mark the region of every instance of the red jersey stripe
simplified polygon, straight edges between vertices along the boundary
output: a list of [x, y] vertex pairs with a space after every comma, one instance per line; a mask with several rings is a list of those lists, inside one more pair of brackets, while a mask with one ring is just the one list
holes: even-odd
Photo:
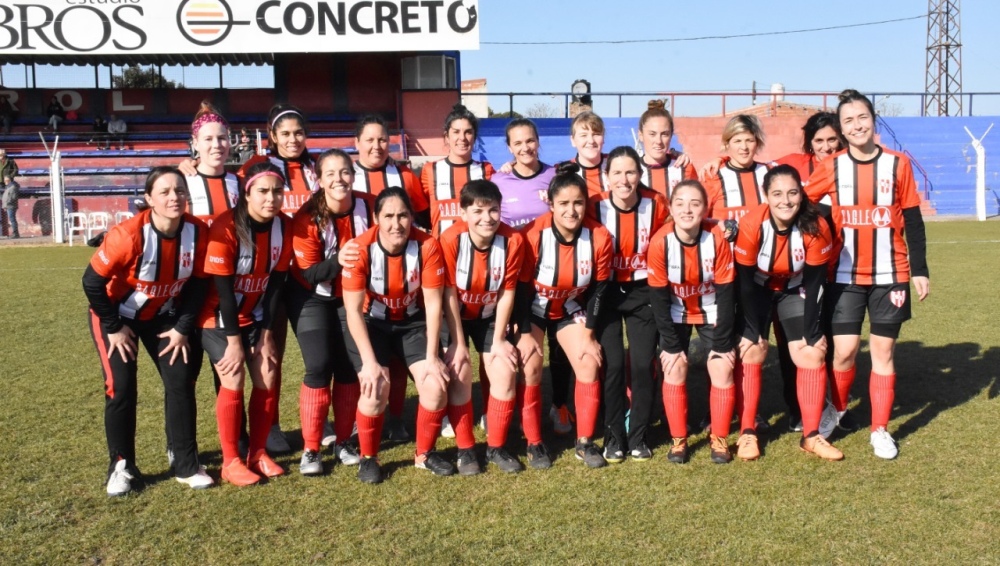
[[676, 235], [673, 222], [669, 221], [654, 235], [648, 250], [649, 286], [658, 288], [669, 287], [671, 299], [671, 320], [678, 324], [716, 324], [718, 315], [716, 285], [732, 283], [735, 279], [733, 256], [720, 224], [707, 220], [702, 222], [700, 232], [695, 242], [688, 244], [681, 241]]
[[488, 162], [471, 161], [460, 165], [453, 164], [447, 158], [426, 163], [421, 170], [421, 179], [422, 189], [431, 210], [432, 235], [439, 236], [461, 218], [460, 203], [460, 192], [468, 182], [473, 180], [490, 179], [494, 172], [492, 165]]
[[462, 318], [466, 320], [487, 319], [495, 317], [497, 300], [500, 290], [514, 292], [524, 254], [522, 235], [505, 224], [501, 223], [488, 249], [479, 249], [474, 246], [466, 222], [458, 221], [441, 235], [441, 246], [445, 264], [448, 285], [456, 288], [460, 304]]

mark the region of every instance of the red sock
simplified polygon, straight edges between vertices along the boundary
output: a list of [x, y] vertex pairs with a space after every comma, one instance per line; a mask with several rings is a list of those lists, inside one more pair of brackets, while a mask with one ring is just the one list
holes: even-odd
[[323, 427], [330, 403], [330, 391], [328, 387], [310, 388], [304, 382], [300, 389], [300, 421], [304, 446], [304, 450], [319, 451], [323, 433]]
[[360, 383], [343, 384], [334, 382], [333, 387], [333, 396], [332, 400], [334, 419], [334, 431], [337, 437], [337, 442], [342, 443], [348, 440], [353, 432], [357, 407], [360, 396]]
[[454, 430], [456, 446], [460, 449], [469, 449], [474, 447], [475, 443], [475, 438], [473, 432], [473, 409], [471, 400], [460, 406], [452, 405], [448, 405], [448, 416]]
[[429, 410], [418, 404], [416, 427], [416, 454], [419, 455], [432, 451], [435, 447], [436, 441], [439, 435], [443, 419], [447, 412], [447, 408], [443, 408], [435, 411]]
[[487, 446], [494, 448], [499, 448], [505, 446], [507, 438], [509, 426], [512, 419], [515, 402], [513, 399], [504, 401], [492, 398], [488, 406], [487, 419]]
[[242, 390], [232, 390], [221, 386], [217, 396], [216, 404], [217, 422], [224, 464], [239, 458], [238, 445], [242, 420], [244, 395]]
[[281, 364], [279, 363], [276, 372], [274, 385], [272, 389], [274, 400], [271, 425], [279, 425], [279, 409], [278, 409], [280, 397], [280, 393], [282, 382]]
[[735, 402], [735, 387], [731, 386], [727, 388], [719, 388], [712, 385], [710, 391], [711, 434], [724, 439], [730, 432], [730, 428]]
[[276, 389], [269, 390], [253, 388], [251, 394], [248, 419], [249, 433], [249, 454], [253, 455], [266, 448], [266, 440], [273, 421], [273, 412], [276, 404], [275, 399]]
[[[688, 404], [686, 384], [674, 385], [664, 382], [662, 389], [662, 393], [664, 408], [667, 418], [671, 436], [675, 438], [687, 438], [687, 412]], [[714, 406], [711, 408], [713, 421], [715, 417]]]
[[479, 361], [479, 379], [483, 410], [484, 415], [488, 413], [490, 398], [490, 382], [485, 367], [484, 357], [480, 356]]
[[[541, 385], [535, 385], [529, 386], [524, 384], [523, 389], [522, 416], [521, 417], [524, 434], [527, 440], [528, 444], [538, 444], [542, 442], [541, 429]], [[519, 390], [523, 387], [519, 383]]]
[[878, 374], [873, 371], [870, 375], [870, 393], [872, 409], [871, 426], [871, 430], [873, 431], [881, 427], [887, 427], [890, 419], [892, 407], [894, 402], [894, 393], [896, 374], [894, 373], [886, 375]]
[[761, 392], [761, 376], [762, 364], [754, 364], [742, 363], [742, 380], [743, 408], [741, 414], [741, 430], [751, 429], [755, 431], [755, 423]]
[[390, 389], [388, 403], [389, 414], [394, 417], [401, 417], [403, 413], [406, 396], [407, 381], [407, 368], [400, 361], [393, 359], [390, 363], [389, 367], [390, 379]]
[[797, 369], [797, 395], [802, 418], [803, 430], [803, 436], [808, 436], [818, 430], [825, 404], [826, 370], [825, 365], [815, 369]]
[[600, 403], [600, 397], [602, 385], [600, 381], [586, 383], [576, 380], [574, 401], [576, 412], [577, 437], [593, 439]]
[[832, 403], [838, 411], [843, 411], [847, 409], [849, 394], [850, 389], [855, 379], [856, 373], [856, 366], [852, 366], [849, 370], [843, 371], [833, 370], [833, 386], [831, 389], [831, 395]]
[[357, 409], [355, 419], [356, 419], [358, 431], [359, 449], [362, 456], [367, 457], [377, 457], [379, 450], [384, 418], [384, 413], [376, 416], [368, 416], [363, 414]]

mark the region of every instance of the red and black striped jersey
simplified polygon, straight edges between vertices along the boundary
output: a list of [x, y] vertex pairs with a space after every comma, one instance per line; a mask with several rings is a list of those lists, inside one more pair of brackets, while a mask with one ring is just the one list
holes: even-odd
[[820, 163], [813, 154], [801, 153], [793, 153], [780, 158], [769, 164], [770, 169], [778, 165], [789, 165], [795, 168], [799, 174], [803, 184], [809, 179]]
[[409, 196], [414, 213], [420, 213], [429, 209], [429, 205], [423, 191], [420, 181], [412, 171], [405, 165], [388, 163], [377, 169], [368, 169], [356, 161], [354, 165], [355, 173], [354, 190], [360, 192], [367, 193], [377, 196], [385, 189], [391, 187], [402, 187]]
[[187, 280], [193, 276], [202, 277], [210, 231], [204, 222], [189, 214], [184, 214], [178, 232], [170, 238], [157, 230], [151, 221], [151, 210], [145, 210], [109, 230], [100, 247], [91, 260], [91, 266], [99, 276], [110, 279], [106, 287], [107, 296], [118, 308], [120, 317], [136, 320], [150, 320], [160, 313], [165, 313], [174, 308], [174, 299], [179, 296]]
[[440, 239], [446, 270], [447, 284], [456, 288], [462, 318], [466, 320], [487, 319], [495, 316], [499, 291], [514, 292], [523, 260], [524, 252], [522, 235], [502, 222], [489, 247], [485, 249], [476, 248], [471, 238], [468, 225], [460, 219], [443, 233]]
[[[233, 211], [227, 211], [216, 218], [211, 228], [205, 267], [206, 275], [235, 276], [234, 289], [238, 311], [238, 325], [243, 327], [262, 320], [264, 312], [263, 298], [272, 272], [284, 272], [288, 270], [292, 255], [290, 219], [280, 214], [259, 230], [251, 229], [253, 246], [244, 246], [237, 237]], [[219, 297], [215, 286], [211, 285], [200, 316], [200, 327], [205, 328], [224, 328], [219, 305]]]
[[845, 150], [823, 161], [805, 187], [810, 199], [816, 201], [828, 195], [832, 198], [834, 224], [838, 233], [839, 255], [834, 276], [837, 283], [865, 285], [885, 285], [910, 281], [910, 269], [902, 210], [921, 206], [909, 158], [899, 153], [879, 146], [877, 155], [869, 161], [858, 161]]
[[826, 266], [832, 255], [834, 245], [828, 224], [820, 218], [817, 223], [818, 234], [805, 234], [795, 225], [785, 230], [778, 230], [772, 219], [768, 205], [763, 204], [750, 211], [741, 221], [734, 249], [734, 256], [738, 264], [757, 268], [754, 277], [755, 283], [775, 291], [792, 290], [803, 285], [803, 270], [806, 265], [817, 266]]
[[648, 250], [649, 273], [648, 278], [650, 287], [669, 289], [671, 298], [670, 317], [675, 324], [716, 324], [718, 320], [718, 309], [716, 285], [731, 284], [735, 279], [735, 269], [732, 252], [720, 223], [704, 220], [695, 242], [689, 244], [681, 241], [676, 235], [674, 223], [670, 220], [654, 234]]
[[214, 218], [223, 212], [235, 207], [240, 194], [238, 177], [231, 173], [215, 176], [206, 175], [199, 173], [195, 175], [186, 177], [189, 195], [187, 211], [205, 222], [210, 226]]
[[720, 220], [732, 219], [737, 221], [750, 210], [765, 201], [763, 189], [763, 179], [768, 169], [767, 165], [755, 162], [750, 168], [737, 168], [728, 161], [720, 167], [716, 175], [708, 178], [703, 183], [708, 195], [709, 201], [708, 217]]
[[460, 192], [468, 182], [473, 180], [490, 179], [495, 171], [489, 162], [472, 161], [459, 165], [453, 164], [447, 158], [426, 163], [421, 170], [421, 180], [422, 188], [431, 211], [432, 235], [439, 236], [447, 230], [450, 226], [461, 218], [460, 201]]
[[643, 162], [641, 164], [642, 171], [641, 184], [660, 194], [669, 202], [673, 189], [680, 181], [690, 179], [697, 180], [697, 173], [693, 165], [689, 164], [682, 169], [673, 163], [673, 158], [668, 156], [667, 163], [653, 165]]
[[423, 300], [421, 289], [441, 289], [446, 283], [445, 269], [440, 246], [435, 239], [415, 227], [411, 227], [408, 243], [400, 253], [391, 254], [383, 248], [378, 239], [378, 227], [374, 226], [358, 238], [360, 258], [353, 267], [342, 271], [343, 291], [366, 291], [364, 310], [370, 317], [381, 320], [400, 321], [423, 315]]
[[612, 262], [613, 280], [620, 282], [638, 281], [647, 279], [647, 250], [651, 235], [661, 227], [669, 215], [666, 200], [662, 195], [644, 187], [638, 187], [639, 199], [631, 210], [622, 210], [615, 205], [610, 191], [591, 198], [588, 204], [588, 217], [605, 227], [611, 233], [614, 256]]
[[559, 320], [585, 312], [590, 292], [596, 283], [610, 279], [613, 250], [610, 233], [602, 226], [590, 219], [585, 219], [580, 231], [572, 241], [564, 241], [553, 224], [551, 212], [539, 218], [524, 231], [525, 241], [524, 261], [519, 276], [519, 281], [533, 284], [536, 292], [531, 307], [532, 316], [551, 320]]
[[[313, 288], [304, 278], [303, 271], [329, 258], [347, 242], [358, 237], [374, 225], [374, 195], [352, 191], [351, 205], [349, 211], [341, 214], [332, 214], [329, 221], [323, 226], [319, 226], [315, 219], [311, 204], [307, 204], [296, 213], [292, 220], [292, 245], [294, 257], [291, 267], [291, 274], [302, 287], [309, 289]], [[318, 295], [324, 297], [342, 297], [341, 277], [335, 279], [318, 283], [313, 290]]]
[[578, 157], [580, 156], [575, 156], [572, 160], [573, 163], [577, 163], [581, 169], [577, 172], [586, 182], [588, 189], [588, 196], [593, 197], [602, 193], [607, 190], [607, 177], [604, 171], [604, 165], [608, 154], [602, 154], [600, 163], [596, 166], [588, 167], [579, 164]]
[[314, 191], [318, 188], [317, 179], [314, 169], [314, 160], [306, 150], [298, 159], [287, 159], [273, 154], [264, 156], [256, 154], [243, 164], [237, 174], [242, 181], [247, 180], [246, 173], [250, 167], [257, 163], [269, 161], [283, 172], [286, 182], [283, 198], [282, 212], [290, 216], [294, 213], [308, 201]]

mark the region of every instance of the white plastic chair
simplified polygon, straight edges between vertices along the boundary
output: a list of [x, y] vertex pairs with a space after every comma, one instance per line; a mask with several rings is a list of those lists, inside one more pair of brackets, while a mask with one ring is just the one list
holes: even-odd
[[73, 245], [73, 234], [78, 231], [81, 236], [85, 236], [88, 232], [88, 224], [87, 215], [83, 213], [72, 213], [66, 212], [66, 230], [68, 235], [70, 247]]
[[124, 221], [133, 217], [135, 215], [129, 211], [119, 211], [115, 213], [115, 225], [120, 224]]
[[111, 220], [111, 215], [106, 212], [91, 212], [88, 217], [87, 236], [88, 240], [93, 237], [95, 233], [108, 230]]

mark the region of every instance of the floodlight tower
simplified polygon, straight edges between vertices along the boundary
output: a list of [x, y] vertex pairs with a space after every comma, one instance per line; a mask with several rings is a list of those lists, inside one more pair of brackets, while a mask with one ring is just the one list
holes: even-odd
[[961, 59], [960, 0], [929, 0], [927, 21], [928, 27], [927, 35], [925, 92], [928, 93], [925, 99], [924, 114], [931, 116], [962, 116], [962, 82]]

